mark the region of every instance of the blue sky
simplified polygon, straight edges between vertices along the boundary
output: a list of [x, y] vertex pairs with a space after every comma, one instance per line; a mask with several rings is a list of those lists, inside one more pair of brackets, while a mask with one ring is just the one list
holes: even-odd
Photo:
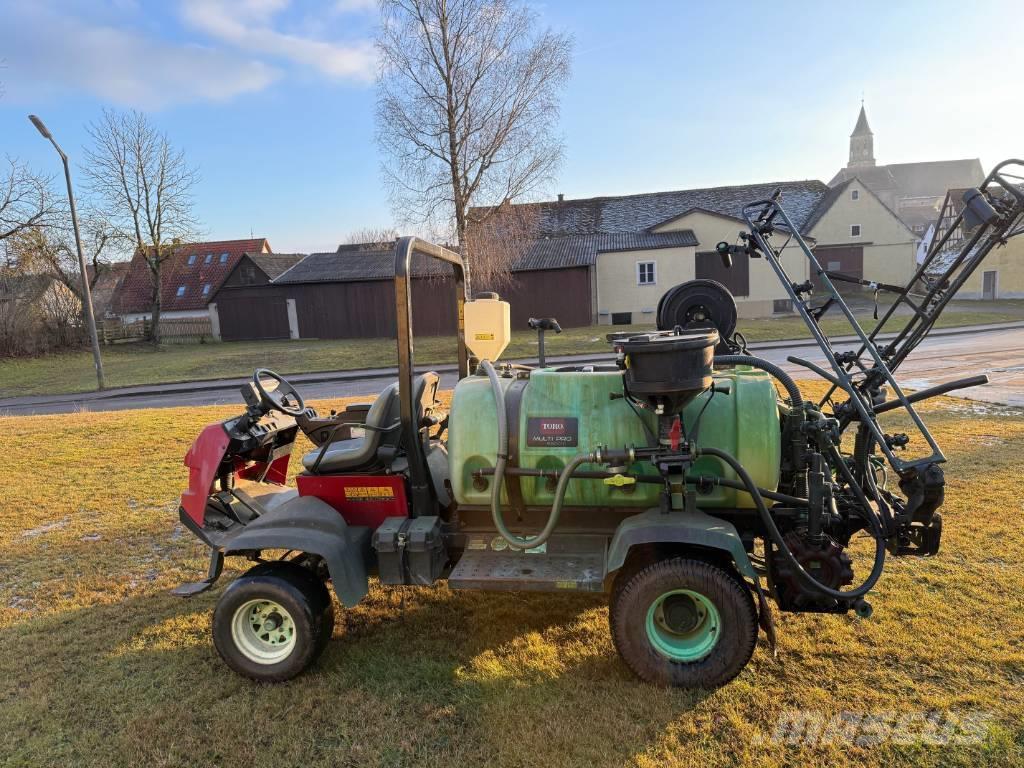
[[[575, 36], [573, 75], [565, 93], [560, 126], [566, 140], [566, 160], [552, 191], [578, 197], [779, 180], [831, 177], [846, 161], [847, 141], [864, 93], [879, 163], [979, 157], [986, 168], [1005, 157], [1024, 154], [1024, 49], [1012, 39], [1024, 25], [1024, 2], [651, 2], [551, 1], [533, 4], [543, 22]], [[382, 186], [373, 134], [373, 0], [65, 0], [0, 0], [0, 152], [21, 158], [41, 170], [58, 170], [55, 157], [25, 119], [29, 111], [40, 114], [70, 154], [80, 157], [87, 124], [106, 106], [144, 109], [201, 170], [197, 208], [211, 240], [266, 235], [276, 251], [333, 249], [353, 229], [394, 223]]]

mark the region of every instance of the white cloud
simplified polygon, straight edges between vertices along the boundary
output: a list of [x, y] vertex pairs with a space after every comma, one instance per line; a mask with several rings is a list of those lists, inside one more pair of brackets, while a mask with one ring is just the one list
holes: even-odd
[[180, 103], [208, 100], [226, 100], [242, 93], [260, 91], [281, 76], [276, 69], [250, 56], [240, 56], [192, 44], [177, 44], [145, 37], [136, 30], [99, 25], [52, 11], [41, 5], [18, 3], [3, 9], [4, 22], [0, 27], [0, 47], [8, 63], [4, 78], [8, 98], [15, 101], [36, 101], [44, 95], [63, 95], [80, 89], [118, 105], [153, 109]]
[[278, 31], [272, 25], [275, 15], [289, 6], [289, 0], [183, 0], [182, 9], [184, 20], [195, 28], [216, 39], [241, 49], [281, 58], [315, 69], [333, 78], [366, 81], [372, 79], [375, 69], [373, 46], [369, 41], [342, 43], [329, 42]]

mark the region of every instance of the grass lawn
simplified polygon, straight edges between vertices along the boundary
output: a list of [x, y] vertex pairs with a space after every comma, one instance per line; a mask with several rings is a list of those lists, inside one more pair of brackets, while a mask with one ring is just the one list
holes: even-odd
[[[256, 367], [269, 367], [283, 374], [391, 366], [397, 363], [394, 339], [354, 339], [350, 340], [307, 340], [168, 345], [158, 349], [144, 344], [123, 344], [102, 348], [107, 386], [116, 387], [144, 384], [249, 376]], [[34, 358], [0, 360], [0, 397], [91, 391], [96, 387], [91, 352], [82, 351]], [[946, 327], [1024, 320], [1024, 301], [978, 302], [953, 302], [936, 325]], [[547, 350], [550, 355], [600, 353], [609, 349], [605, 336], [610, 330], [650, 330], [651, 325], [579, 327], [547, 336]], [[739, 328], [750, 341], [759, 341], [810, 337], [800, 317], [789, 317], [741, 321]], [[425, 337], [415, 341], [416, 360], [421, 363], [454, 362], [454, 340], [450, 337]], [[516, 331], [504, 358], [534, 358], [538, 352], [535, 332]], [[843, 320], [827, 315], [821, 326], [830, 334], [846, 334], [849, 327]], [[860, 316], [863, 324], [869, 328], [871, 317], [869, 309]]]
[[[195, 766], [579, 766], [808, 765], [851, 766], [1020, 766], [1024, 760], [1024, 531], [1020, 524], [1024, 480], [1018, 469], [1024, 446], [1024, 411], [942, 398], [921, 408], [949, 454], [943, 550], [936, 559], [892, 561], [873, 595], [874, 618], [777, 614], [781, 642], [774, 658], [762, 639], [749, 666], [730, 686], [703, 694], [654, 688], [634, 680], [611, 648], [604, 600], [556, 595], [455, 593], [443, 586], [419, 590], [373, 586], [365, 602], [340, 614], [333, 640], [315, 669], [288, 684], [266, 687], [235, 676], [220, 663], [208, 634], [211, 609], [232, 572], [211, 592], [186, 602], [168, 595], [168, 589], [204, 571], [203, 548], [176, 523], [177, 496], [187, 480], [181, 456], [201, 425], [237, 409], [216, 407], [0, 419], [12, 447], [0, 468], [4, 498], [0, 510], [0, 765]], [[844, 712], [880, 717], [935, 712], [984, 713], [980, 743], [942, 747], [919, 741], [857, 746], [840, 738], [796, 746], [771, 738], [781, 715], [796, 709], [831, 718]], [[864, 540], [856, 551], [859, 578], [866, 569]]]

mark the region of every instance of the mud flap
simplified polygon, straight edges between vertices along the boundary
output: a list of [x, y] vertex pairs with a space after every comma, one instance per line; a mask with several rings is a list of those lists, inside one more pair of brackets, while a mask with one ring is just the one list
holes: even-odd
[[765, 633], [770, 648], [772, 652], [773, 657], [777, 656], [777, 636], [775, 627], [773, 614], [766, 596], [760, 582], [760, 578], [755, 578], [753, 584], [753, 590], [757, 598], [758, 605], [759, 625]]

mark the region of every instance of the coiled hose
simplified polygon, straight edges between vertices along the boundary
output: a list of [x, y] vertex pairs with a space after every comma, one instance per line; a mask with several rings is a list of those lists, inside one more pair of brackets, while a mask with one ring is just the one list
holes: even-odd
[[497, 531], [513, 549], [532, 549], [545, 543], [551, 535], [559, 520], [568, 484], [577, 468], [583, 464], [596, 462], [595, 454], [579, 454], [572, 459], [561, 472], [555, 489], [554, 500], [546, 524], [540, 533], [535, 536], [527, 538], [520, 537], [509, 531], [504, 522], [501, 507], [501, 493], [503, 486], [504, 473], [508, 458], [508, 427], [503, 388], [490, 360], [481, 360], [480, 365], [490, 381], [495, 401], [498, 425], [498, 449], [494, 471], [491, 498], [492, 518]]

